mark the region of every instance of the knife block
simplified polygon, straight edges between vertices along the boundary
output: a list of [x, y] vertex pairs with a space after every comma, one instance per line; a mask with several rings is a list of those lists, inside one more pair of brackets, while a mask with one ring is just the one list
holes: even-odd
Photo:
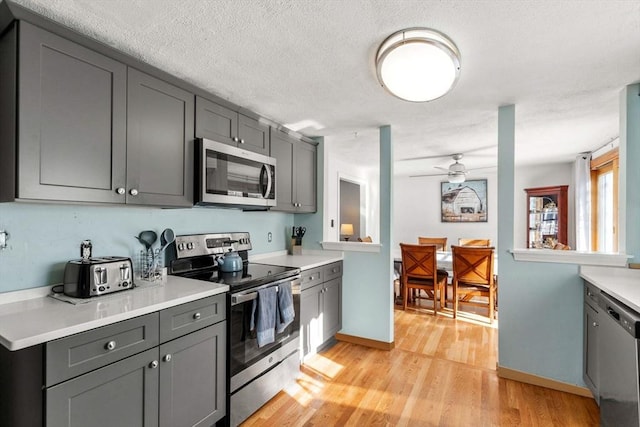
[[296, 245], [296, 239], [291, 239], [291, 247], [290, 254], [293, 255], [301, 255], [302, 253], [302, 246], [300, 245]]

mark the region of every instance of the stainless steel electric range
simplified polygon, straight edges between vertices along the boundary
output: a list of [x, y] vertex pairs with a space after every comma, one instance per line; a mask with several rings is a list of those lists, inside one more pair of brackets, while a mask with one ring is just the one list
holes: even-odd
[[[252, 248], [249, 232], [187, 235], [176, 236], [176, 259], [170, 262], [170, 274], [228, 285], [230, 289], [227, 298], [227, 331], [228, 341], [227, 364], [228, 370], [227, 421], [230, 426], [237, 426], [281, 390], [293, 383], [299, 374], [299, 325], [300, 297], [300, 270], [295, 268], [248, 262], [248, 251]], [[286, 283], [291, 285], [295, 320], [281, 332], [276, 334], [274, 342], [259, 347], [255, 330], [251, 330], [251, 321], [259, 289], [280, 286]], [[223, 272], [217, 261], [223, 254], [236, 251], [242, 259], [242, 270], [233, 272]]]

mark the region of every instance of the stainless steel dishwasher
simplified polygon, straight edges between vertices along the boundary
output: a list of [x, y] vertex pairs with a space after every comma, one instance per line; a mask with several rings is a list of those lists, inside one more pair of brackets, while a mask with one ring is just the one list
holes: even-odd
[[640, 314], [603, 292], [599, 296], [598, 304], [602, 309], [599, 340], [600, 410], [600, 420], [601, 426], [613, 426], [618, 427], [629, 426], [640, 427], [639, 380], [639, 360]]

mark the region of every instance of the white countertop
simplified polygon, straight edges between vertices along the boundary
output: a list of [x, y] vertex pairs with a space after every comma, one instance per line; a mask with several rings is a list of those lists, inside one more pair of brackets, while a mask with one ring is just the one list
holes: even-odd
[[0, 304], [0, 344], [12, 351], [21, 349], [41, 343], [157, 311], [178, 305], [229, 291], [229, 286], [168, 275], [166, 284], [148, 284], [129, 290], [103, 296], [91, 298], [89, 302], [75, 305], [45, 296]]
[[640, 270], [636, 269], [609, 267], [583, 266], [580, 269], [580, 276], [597, 287], [626, 305], [640, 313]]
[[261, 256], [250, 259], [252, 262], [298, 268], [302, 270], [307, 270], [335, 262], [341, 261], [343, 258], [342, 253], [332, 253], [328, 250], [327, 254], [315, 253], [305, 253], [298, 255], [277, 254], [272, 256]]

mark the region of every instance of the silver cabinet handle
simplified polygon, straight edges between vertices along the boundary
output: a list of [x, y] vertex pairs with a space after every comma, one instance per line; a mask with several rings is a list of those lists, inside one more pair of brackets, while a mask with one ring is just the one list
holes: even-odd
[[597, 322], [594, 321], [593, 324], [594, 328], [595, 327], [599, 326]]
[[133, 196], [137, 196], [139, 193], [137, 189], [133, 188], [132, 188], [129, 193]]
[[149, 368], [154, 369], [156, 369], [159, 365], [158, 361], [156, 360], [154, 360], [149, 364]]
[[244, 139], [240, 139], [239, 141], [242, 145], [243, 143], [244, 145], [245, 141]]
[[172, 356], [170, 355], [172, 354], [168, 354], [164, 356], [163, 359], [164, 362], [168, 362], [171, 361]]
[[197, 313], [193, 314], [193, 319], [195, 320], [199, 320], [201, 318], [201, 314], [199, 312], [195, 312]]
[[237, 142], [238, 142], [238, 138], [234, 136], [233, 138], [232, 136], [232, 141]]
[[116, 189], [116, 193], [120, 195], [126, 194], [124, 193], [126, 192], [125, 188], [121, 187], [119, 187]]
[[116, 342], [112, 340], [113, 341], [110, 341], [105, 345], [105, 349], [110, 351], [115, 349], [116, 347]]

